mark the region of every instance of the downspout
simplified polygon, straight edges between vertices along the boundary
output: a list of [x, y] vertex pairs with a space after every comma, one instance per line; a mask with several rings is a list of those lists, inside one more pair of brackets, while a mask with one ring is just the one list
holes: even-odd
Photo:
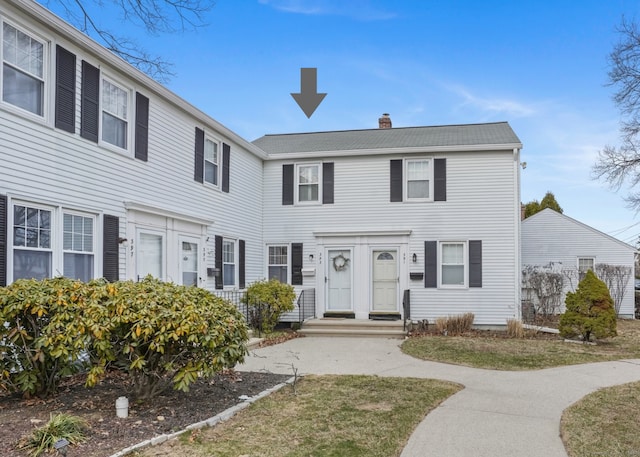
[[514, 291], [515, 313], [515, 319], [522, 320], [521, 299], [522, 280], [521, 257], [521, 197], [520, 180], [521, 176], [520, 149], [514, 147], [513, 152], [514, 158], [513, 165], [515, 168], [514, 194], [515, 198], [514, 225], [516, 229], [515, 238], [516, 249], [515, 256], [515, 274], [516, 286]]

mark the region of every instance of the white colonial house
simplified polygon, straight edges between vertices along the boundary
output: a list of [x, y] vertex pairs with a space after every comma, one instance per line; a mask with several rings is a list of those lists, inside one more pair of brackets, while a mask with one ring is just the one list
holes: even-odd
[[0, 286], [20, 278], [65, 276], [86, 280], [99, 277], [136, 280], [149, 274], [169, 281], [203, 287], [213, 291], [241, 291], [253, 281], [275, 276], [314, 296], [312, 315], [427, 319], [473, 311], [478, 325], [504, 325], [506, 319], [520, 316], [520, 141], [506, 122], [428, 127], [392, 128], [390, 118], [383, 116], [377, 129], [263, 136], [254, 142], [247, 141], [118, 58], [32, 0], [3, 0], [0, 4], [1, 49], [0, 112]]
[[624, 286], [617, 294], [622, 297], [618, 313], [620, 317], [634, 318], [634, 302], [635, 256], [636, 248], [565, 215], [548, 208], [523, 220], [521, 226], [522, 264], [524, 268], [537, 268], [562, 275], [564, 287], [563, 295], [560, 300], [560, 312], [564, 309], [564, 299], [567, 291], [574, 291], [580, 278], [590, 269], [599, 274], [600, 265], [619, 266], [628, 268], [627, 283], [612, 286], [614, 296], [618, 287]]

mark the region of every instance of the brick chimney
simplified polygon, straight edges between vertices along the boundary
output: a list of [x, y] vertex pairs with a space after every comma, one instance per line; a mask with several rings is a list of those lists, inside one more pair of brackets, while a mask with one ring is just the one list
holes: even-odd
[[382, 129], [388, 129], [392, 128], [392, 123], [388, 113], [384, 113], [379, 119], [379, 128]]

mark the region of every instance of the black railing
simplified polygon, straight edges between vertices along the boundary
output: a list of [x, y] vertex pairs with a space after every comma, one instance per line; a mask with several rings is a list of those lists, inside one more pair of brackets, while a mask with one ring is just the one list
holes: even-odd
[[406, 332], [407, 322], [411, 320], [411, 316], [410, 309], [411, 311], [410, 298], [410, 291], [411, 290], [408, 289], [404, 290], [402, 303], [403, 307], [403, 330], [405, 330]]
[[305, 289], [301, 291], [297, 301], [299, 316], [299, 321], [300, 327], [306, 319], [313, 318], [315, 317], [315, 289]]
[[245, 318], [246, 322], [249, 322], [249, 306], [241, 301], [246, 293], [246, 291], [242, 290], [216, 290], [212, 292], [217, 296], [229, 301], [235, 305], [238, 310], [242, 313]]

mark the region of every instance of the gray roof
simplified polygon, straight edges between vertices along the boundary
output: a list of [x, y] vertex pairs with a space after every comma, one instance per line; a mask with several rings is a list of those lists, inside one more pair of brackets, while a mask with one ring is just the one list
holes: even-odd
[[485, 145], [521, 145], [520, 141], [507, 122], [494, 123], [415, 127], [379, 129], [354, 130], [266, 135], [253, 141], [254, 144], [269, 154], [325, 151], [342, 151], [366, 149], [377, 149], [421, 147], [428, 148], [466, 146]]

